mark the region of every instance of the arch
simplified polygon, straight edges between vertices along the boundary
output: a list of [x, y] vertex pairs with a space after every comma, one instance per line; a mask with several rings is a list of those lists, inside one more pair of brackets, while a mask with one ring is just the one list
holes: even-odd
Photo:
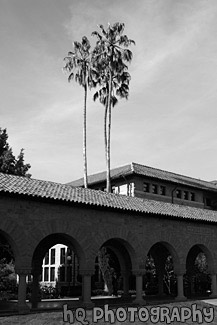
[[38, 266], [42, 264], [43, 259], [47, 251], [53, 246], [57, 244], [62, 244], [70, 247], [71, 246], [75, 252], [79, 259], [80, 265], [80, 269], [85, 268], [86, 265], [86, 261], [85, 254], [80, 244], [72, 237], [66, 234], [62, 233], [54, 233], [47, 236], [40, 241], [34, 251], [32, 258], [32, 266], [33, 268]]
[[130, 269], [131, 270], [132, 269], [132, 265], [131, 258], [130, 254], [128, 250], [129, 249], [128, 244], [123, 240], [118, 239], [120, 238], [114, 238], [105, 242], [101, 247], [106, 247], [110, 249], [114, 252], [118, 259], [120, 265], [121, 271], [122, 272], [126, 272]]
[[99, 250], [105, 243], [109, 243], [110, 246], [113, 241], [113, 245], [116, 245], [116, 248], [124, 247], [125, 251], [129, 254], [130, 259], [134, 269], [138, 268], [139, 263], [140, 261], [140, 257], [142, 249], [142, 244], [138, 241], [138, 237], [134, 236], [127, 228], [123, 227], [124, 228], [117, 227], [113, 228], [109, 227], [109, 229], [101, 232], [102, 233], [97, 233], [92, 244], [92, 249], [91, 254], [88, 258], [90, 263], [95, 260], [95, 256], [97, 255]]
[[133, 249], [129, 243], [123, 239], [114, 237], [116, 238], [111, 238], [106, 241], [102, 243], [101, 247], [98, 247], [96, 254], [93, 259], [95, 261], [101, 248], [106, 248], [102, 256], [105, 256], [107, 258], [100, 260], [104, 263], [106, 260], [106, 269], [99, 269], [100, 266], [98, 266], [98, 270], [102, 272], [100, 277], [101, 279], [99, 283], [101, 286], [106, 284], [108, 292], [113, 293], [111, 294], [117, 295], [118, 287], [121, 291], [123, 289], [124, 294], [129, 295], [129, 288], [131, 285], [134, 278], [132, 274], [132, 269], [134, 265], [132, 261], [132, 255], [135, 261], [135, 253]]
[[215, 266], [214, 258], [212, 253], [210, 249], [206, 246], [203, 244], [194, 244], [189, 250], [187, 255], [186, 258], [186, 270], [187, 270], [192, 267], [192, 262], [193, 264], [195, 260], [199, 253], [201, 253], [201, 252], [205, 254], [207, 259], [208, 269], [210, 273], [214, 272]]
[[[215, 264], [213, 254], [210, 248], [203, 244], [199, 243], [200, 244], [195, 244], [191, 246], [186, 255], [186, 276], [185, 274], [186, 282], [186, 287], [185, 291], [187, 296], [201, 296], [206, 295], [211, 293], [211, 287], [212, 283], [211, 274], [215, 273]], [[196, 258], [198, 257], [200, 253], [205, 254], [206, 258], [206, 263], [201, 265], [202, 268], [195, 265]]]
[[[148, 252], [146, 262], [146, 273], [144, 279], [145, 284], [144, 289], [146, 290], [146, 294], [156, 294], [160, 296], [166, 294], [172, 295], [176, 295], [177, 293], [176, 279], [177, 275], [180, 271], [180, 259], [177, 253], [175, 248], [169, 242], [165, 241], [158, 241], [151, 246]], [[171, 261], [170, 255], [173, 259]]]
[[172, 256], [174, 267], [174, 269], [175, 273], [179, 271], [180, 267], [180, 258], [176, 250], [172, 244], [168, 242], [164, 241], [159, 241], [155, 243], [149, 248], [148, 253], [150, 253], [154, 257], [158, 258], [159, 254], [158, 252], [160, 249], [161, 257], [165, 257], [166, 254], [169, 255], [165, 252], [168, 251], [171, 256]]
[[75, 224], [72, 225], [68, 220], [64, 219], [57, 219], [48, 222], [44, 222], [40, 224], [40, 228], [36, 227], [32, 230], [31, 253], [31, 261], [32, 263], [32, 258], [38, 246], [41, 241], [45, 240], [46, 237], [52, 236], [55, 234], [59, 234], [59, 235], [63, 241], [70, 242], [73, 247], [77, 250], [80, 260], [82, 268], [90, 268], [88, 264], [88, 258], [89, 250], [91, 250], [91, 246], [90, 235], [87, 229], [82, 228]]

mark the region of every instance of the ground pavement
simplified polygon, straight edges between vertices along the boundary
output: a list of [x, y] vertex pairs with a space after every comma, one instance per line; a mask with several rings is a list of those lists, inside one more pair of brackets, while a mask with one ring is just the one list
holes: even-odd
[[[71, 324], [79, 324], [88, 325], [96, 324], [100, 325], [107, 324], [123, 325], [142, 324], [187, 324], [217, 324], [217, 299], [212, 299], [204, 301], [198, 301], [176, 302], [168, 304], [164, 304], [159, 306], [144, 306], [143, 308], [139, 307], [135, 312], [127, 310], [123, 311], [123, 307], [116, 315], [119, 319], [112, 322], [111, 317], [108, 322], [104, 317], [106, 317], [106, 312], [105, 307], [97, 307], [97, 311], [89, 310], [85, 311], [85, 316], [81, 313], [77, 316], [80, 317], [80, 321], [76, 321], [75, 316], [75, 312], [72, 314], [71, 310], [67, 309], [70, 307], [65, 307], [65, 312], [69, 314], [73, 315], [74, 319], [71, 319]], [[0, 316], [0, 324], [7, 325], [50, 325], [48, 324], [57, 325], [70, 324], [68, 315], [68, 321], [64, 323], [63, 316], [63, 311], [57, 311], [59, 312], [36, 313], [34, 314], [14, 316]], [[110, 308], [108, 304], [108, 310], [115, 314], [118, 311]], [[95, 317], [100, 318], [102, 315], [102, 319], [92, 318], [95, 312]], [[125, 316], [128, 318], [124, 321], [122, 321]], [[157, 317], [162, 317], [161, 321]], [[138, 313], [140, 308], [140, 314]], [[130, 323], [130, 317], [132, 318]]]

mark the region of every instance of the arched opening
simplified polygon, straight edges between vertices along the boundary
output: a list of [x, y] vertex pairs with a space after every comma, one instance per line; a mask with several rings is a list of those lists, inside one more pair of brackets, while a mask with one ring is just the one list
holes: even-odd
[[210, 272], [213, 267], [213, 260], [211, 255], [208, 249], [203, 245], [198, 245], [193, 246], [190, 250], [187, 256], [186, 264], [185, 287], [185, 294], [187, 297], [204, 296], [209, 296], [211, 292], [211, 279]]
[[30, 299], [32, 304], [32, 308], [38, 307], [38, 302], [47, 299], [72, 298], [78, 297], [82, 295], [82, 278], [79, 271], [85, 263], [85, 258], [83, 250], [77, 241], [68, 235], [60, 233], [55, 233], [44, 238], [37, 246], [34, 252], [32, 260], [32, 273], [29, 284]]
[[129, 289], [135, 289], [135, 279], [133, 282], [132, 269], [132, 250], [130, 246], [127, 242], [123, 240], [118, 238], [114, 238], [107, 241], [101, 246], [97, 255], [95, 259], [95, 273], [92, 277], [92, 294], [95, 296], [113, 296], [114, 298], [129, 297]]
[[11, 301], [17, 300], [18, 296], [18, 279], [17, 275], [15, 271], [15, 255], [17, 253], [13, 251], [15, 246], [9, 235], [4, 232], [0, 230], [0, 309], [16, 309], [16, 305]]
[[146, 260], [146, 273], [143, 278], [143, 289], [147, 296], [161, 296], [165, 295], [173, 297], [177, 296], [177, 280], [176, 275], [174, 269], [178, 263], [178, 259], [177, 255], [175, 251], [171, 245], [165, 242], [158, 242], [151, 247], [148, 253]]

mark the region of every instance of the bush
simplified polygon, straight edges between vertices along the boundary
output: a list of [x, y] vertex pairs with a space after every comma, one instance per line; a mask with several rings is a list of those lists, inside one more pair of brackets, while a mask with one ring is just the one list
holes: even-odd
[[18, 288], [18, 286], [14, 269], [14, 265], [12, 262], [8, 263], [7, 263], [5, 259], [1, 259], [3, 260], [0, 260], [0, 300], [4, 300], [15, 299], [17, 298]]

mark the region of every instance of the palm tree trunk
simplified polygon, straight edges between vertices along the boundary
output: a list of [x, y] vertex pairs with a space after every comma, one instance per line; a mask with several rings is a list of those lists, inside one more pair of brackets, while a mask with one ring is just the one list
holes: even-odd
[[105, 159], [107, 162], [107, 123], [108, 107], [108, 98], [106, 98], [106, 102], [104, 116], [104, 138], [105, 154]]
[[112, 72], [110, 68], [109, 77], [109, 84], [108, 101], [108, 126], [107, 143], [107, 180], [107, 192], [110, 193], [111, 191], [111, 185], [110, 168], [110, 150], [111, 132], [111, 101], [112, 83]]
[[87, 154], [86, 137], [86, 112], [87, 94], [87, 86], [85, 83], [84, 90], [84, 103], [83, 120], [83, 162], [84, 180], [84, 187], [86, 188], [88, 187], [87, 170]]

